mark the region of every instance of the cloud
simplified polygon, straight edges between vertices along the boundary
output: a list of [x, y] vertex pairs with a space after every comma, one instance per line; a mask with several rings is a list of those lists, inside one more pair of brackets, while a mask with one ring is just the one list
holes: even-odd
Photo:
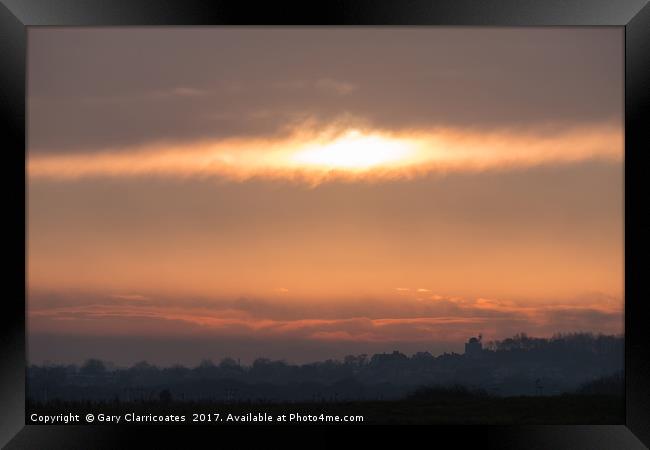
[[292, 91], [318, 91], [340, 95], [342, 96], [347, 95], [357, 90], [358, 86], [353, 83], [342, 80], [327, 78], [320, 78], [315, 80], [285, 80], [272, 83], [271, 86], [277, 89]]
[[[325, 124], [346, 113], [359, 118], [371, 128], [391, 132], [442, 127], [486, 130], [514, 126], [523, 128], [553, 122], [575, 126], [623, 119], [623, 31], [616, 29], [318, 29], [133, 29], [125, 30], [93, 29], [40, 29], [29, 32], [29, 152], [52, 153], [104, 151], [108, 148], [130, 149], [159, 142], [185, 144], [201, 140], [260, 137], [267, 138], [282, 134], [289, 116], [312, 117]], [[273, 115], [251, 121], [251, 117], [259, 110], [273, 111]], [[219, 122], [208, 118], [225, 112], [233, 116]]]
[[610, 122], [584, 128], [570, 128], [550, 133], [546, 129], [524, 132], [508, 130], [485, 132], [475, 132], [459, 129], [422, 130], [403, 135], [384, 134], [373, 130], [349, 130], [327, 127], [316, 132], [297, 130], [289, 137], [275, 140], [246, 139], [198, 142], [183, 146], [161, 145], [145, 148], [136, 148], [131, 151], [57, 155], [28, 155], [28, 172], [30, 179], [77, 179], [81, 178], [161, 176], [166, 177], [214, 177], [232, 180], [247, 180], [253, 178], [284, 179], [315, 184], [334, 179], [369, 180], [419, 177], [431, 173], [462, 172], [524, 168], [552, 164], [566, 164], [599, 159], [620, 162], [623, 156], [623, 133], [620, 127]]
[[293, 339], [370, 342], [460, 342], [468, 336], [481, 332], [491, 339], [500, 338], [523, 331], [533, 335], [551, 335], [556, 332], [587, 331], [618, 333], [622, 331], [622, 302], [601, 304], [596, 298], [592, 303], [578, 304], [574, 301], [535, 304], [496, 299], [448, 297], [430, 301], [427, 305], [415, 300], [384, 301], [370, 300], [336, 303], [319, 302], [303, 303], [239, 300], [235, 301], [166, 299], [145, 303], [135, 300], [130, 303], [116, 303], [112, 297], [94, 299], [83, 304], [72, 298], [69, 305], [60, 304], [50, 305], [46, 299], [37, 297], [29, 303], [29, 333], [100, 334], [170, 336], [220, 336], [225, 339], [238, 338], [269, 339]]
[[114, 294], [109, 297], [122, 300], [135, 301], [145, 301], [150, 299], [151, 298], [138, 294]]
[[324, 78], [316, 81], [315, 86], [320, 89], [327, 91], [331, 91], [337, 94], [342, 95], [347, 95], [355, 91], [358, 87], [354, 84], [349, 82], [331, 79]]
[[[200, 89], [193, 88], [189, 87], [178, 87], [171, 90], [170, 94], [178, 96], [185, 97], [189, 96], [190, 97], [194, 96], [205, 95], [207, 91]], [[166, 95], [168, 93], [163, 93]]]

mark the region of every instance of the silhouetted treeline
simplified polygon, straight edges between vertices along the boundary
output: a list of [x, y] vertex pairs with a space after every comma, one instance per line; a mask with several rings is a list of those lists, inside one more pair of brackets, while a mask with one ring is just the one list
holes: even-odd
[[582, 384], [577, 391], [578, 394], [585, 395], [606, 395], [624, 398], [625, 394], [625, 382], [623, 373], [622, 371], [613, 374], [595, 379]]
[[[536, 339], [523, 334], [491, 343], [470, 354], [447, 353], [435, 356], [425, 351], [408, 356], [398, 351], [372, 355], [348, 355], [342, 360], [331, 360], [299, 365], [259, 358], [250, 365], [242, 365], [232, 358], [224, 358], [218, 364], [206, 359], [193, 369], [183, 366], [157, 367], [143, 361], [127, 368], [118, 368], [96, 359], [87, 360], [81, 367], [73, 365], [33, 365], [28, 368], [28, 395], [33, 401], [46, 402], [56, 399], [74, 400], [167, 401], [209, 400], [227, 402], [334, 401], [405, 398], [421, 386], [458, 386], [495, 396], [532, 395], [555, 395], [567, 392], [597, 393], [607, 385], [610, 392], [618, 392], [613, 386], [622, 379], [622, 374], [624, 358], [623, 337], [576, 333]], [[593, 381], [610, 375], [614, 381]]]

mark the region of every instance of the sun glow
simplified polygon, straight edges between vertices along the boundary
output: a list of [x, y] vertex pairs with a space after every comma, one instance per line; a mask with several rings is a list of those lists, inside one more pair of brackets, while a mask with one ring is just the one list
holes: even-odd
[[28, 161], [28, 176], [38, 178], [72, 179], [97, 176], [113, 177], [151, 175], [189, 177], [218, 177], [240, 181], [258, 177], [270, 179], [287, 179], [316, 184], [332, 179], [370, 180], [418, 176], [433, 172], [458, 171], [474, 171], [518, 167], [529, 167], [542, 164], [571, 162], [601, 158], [620, 161], [623, 154], [623, 135], [619, 126], [603, 124], [596, 127], [576, 127], [553, 133], [546, 132], [476, 131], [452, 129], [438, 129], [398, 134], [369, 130], [349, 129], [333, 136], [330, 129], [316, 135], [306, 132], [297, 132], [292, 136], [270, 139], [229, 139], [188, 143], [184, 145], [160, 144], [140, 148], [107, 150], [101, 152], [58, 154], [31, 154]]
[[366, 170], [380, 166], [387, 165], [395, 166], [406, 162], [414, 153], [414, 147], [403, 140], [386, 138], [376, 135], [364, 135], [357, 131], [350, 131], [340, 138], [332, 142], [319, 145], [310, 146], [293, 154], [291, 160], [295, 164], [301, 167], [309, 167], [327, 169]]

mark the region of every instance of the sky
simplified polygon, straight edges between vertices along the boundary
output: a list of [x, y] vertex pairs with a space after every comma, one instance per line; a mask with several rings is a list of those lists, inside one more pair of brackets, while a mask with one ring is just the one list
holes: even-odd
[[481, 333], [487, 341], [523, 332], [537, 336], [576, 331], [623, 333], [623, 31], [619, 28], [446, 28], [442, 27], [314, 28], [38, 28], [28, 30], [27, 272], [29, 361], [79, 362], [94, 356], [127, 365], [144, 359], [163, 366], [231, 356], [249, 362], [258, 356], [302, 362], [384, 351], [461, 351], [464, 340]]

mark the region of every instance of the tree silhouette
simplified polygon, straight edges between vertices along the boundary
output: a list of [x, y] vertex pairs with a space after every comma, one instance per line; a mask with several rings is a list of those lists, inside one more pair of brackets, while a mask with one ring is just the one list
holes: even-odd
[[97, 376], [104, 375], [106, 371], [105, 363], [98, 359], [94, 359], [90, 358], [84, 363], [80, 369], [80, 374], [87, 376]]
[[171, 392], [167, 389], [163, 389], [165, 390], [160, 391], [159, 396], [160, 401], [164, 404], [168, 404], [172, 402], [172, 396]]

